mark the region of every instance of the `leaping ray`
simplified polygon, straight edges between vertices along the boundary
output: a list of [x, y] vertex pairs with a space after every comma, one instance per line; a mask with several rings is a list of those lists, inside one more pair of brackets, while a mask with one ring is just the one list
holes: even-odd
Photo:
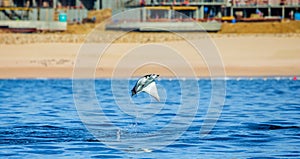
[[131, 89], [132, 95], [133, 96], [141, 92], [145, 92], [149, 94], [153, 97], [158, 101], [160, 101], [160, 97], [159, 97], [155, 81], [155, 79], [159, 77], [159, 75], [153, 74], [149, 74], [151, 75], [147, 75], [139, 79], [132, 90]]

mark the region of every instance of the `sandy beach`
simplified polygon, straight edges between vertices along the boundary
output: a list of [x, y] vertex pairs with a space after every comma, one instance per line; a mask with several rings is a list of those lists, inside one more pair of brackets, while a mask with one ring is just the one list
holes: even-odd
[[[0, 47], [0, 78], [72, 78], [74, 69], [82, 69], [82, 77], [90, 77], [94, 75], [98, 78], [106, 77], [104, 78], [127, 77], [138, 76], [150, 73], [158, 73], [162, 76], [199, 77], [222, 76], [222, 72], [227, 76], [300, 76], [300, 37], [296, 34], [212, 34], [202, 39], [194, 35], [191, 42], [208, 49], [198, 51], [188, 42], [179, 38], [171, 38], [165, 37], [163, 41], [158, 41], [154, 38], [162, 39], [163, 35], [159, 34], [159, 38], [153, 35], [140, 34], [132, 35], [136, 41], [129, 40], [115, 41], [111, 44], [104, 40], [95, 41], [90, 44], [83, 43], [84, 35], [77, 37], [73, 35], [71, 36], [78, 40], [66, 40], [62, 42], [54, 39], [63, 39], [58, 34], [52, 37], [53, 41], [41, 40], [36, 40], [44, 35], [24, 35], [2, 34], [2, 39]], [[218, 50], [218, 55], [209, 52], [211, 46], [214, 46], [213, 50]], [[137, 37], [141, 38], [140, 42], [137, 42]], [[23, 39], [33, 39], [28, 42]], [[14, 36], [14, 43], [10, 38]], [[220, 60], [214, 58], [219, 55]], [[209, 42], [209, 46], [203, 46]], [[88, 64], [80, 64], [83, 61]], [[79, 67], [85, 67], [86, 71]], [[99, 51], [105, 48], [103, 52]], [[128, 39], [133, 38], [129, 36]]]

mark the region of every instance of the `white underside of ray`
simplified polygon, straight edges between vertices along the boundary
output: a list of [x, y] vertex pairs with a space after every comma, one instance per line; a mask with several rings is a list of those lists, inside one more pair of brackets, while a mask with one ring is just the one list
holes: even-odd
[[156, 84], [155, 82], [151, 82], [149, 85], [142, 89], [144, 90], [141, 90], [149, 94], [153, 97], [158, 101], [160, 101], [160, 97], [159, 97], [157, 89]]

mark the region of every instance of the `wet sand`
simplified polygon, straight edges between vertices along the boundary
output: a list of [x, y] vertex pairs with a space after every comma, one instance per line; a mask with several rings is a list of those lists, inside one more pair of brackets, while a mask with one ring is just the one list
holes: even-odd
[[[219, 35], [217, 34], [212, 36], [211, 41], [195, 39], [195, 43], [204, 48], [204, 51], [197, 51], [190, 43], [181, 40], [160, 42], [150, 42], [138, 43], [136, 42], [116, 43], [109, 45], [103, 41], [96, 44], [87, 44], [83, 45], [79, 42], [52, 43], [46, 42], [38, 42], [22, 44], [18, 43], [0, 44], [0, 78], [72, 78], [75, 67], [75, 77], [80, 78], [88, 78], [93, 77], [102, 78], [113, 78], [138, 76], [150, 73], [157, 73], [164, 77], [173, 77], [175, 76], [186, 77], [235, 76], [300, 76], [300, 39], [298, 36], [280, 35], [269, 35], [265, 36], [249, 35]], [[209, 47], [214, 46], [219, 52], [220, 61], [211, 55]], [[210, 46], [205, 45], [208, 41]], [[104, 52], [99, 51], [105, 48]], [[81, 58], [78, 59], [78, 53]], [[205, 51], [206, 46], [209, 48]]]

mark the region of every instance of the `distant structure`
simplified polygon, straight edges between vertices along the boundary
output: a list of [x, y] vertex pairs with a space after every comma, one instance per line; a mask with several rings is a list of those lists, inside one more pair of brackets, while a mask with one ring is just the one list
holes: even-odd
[[[298, 10], [300, 6], [300, 0], [128, 0], [123, 2], [124, 8], [142, 8], [142, 10], [138, 11], [127, 16], [122, 18], [115, 18], [113, 23], [107, 27], [110, 29], [123, 30], [128, 29], [128, 30], [151, 31], [157, 31], [154, 28], [170, 29], [184, 31], [217, 31], [221, 28], [221, 24], [215, 22], [227, 21], [232, 23], [239, 22], [253, 22], [276, 21], [280, 21], [284, 19], [300, 20], [300, 14]], [[191, 19], [194, 22], [198, 22], [202, 27], [202, 29], [190, 23]], [[185, 22], [183, 23], [173, 23], [175, 22]]]
[[117, 8], [118, 6], [113, 3], [106, 3], [113, 1], [91, 0], [0, 0], [0, 28], [12, 30], [16, 32], [34, 32], [39, 30], [44, 31], [63, 31], [67, 29], [67, 23], [81, 23], [87, 18], [89, 10], [98, 10], [104, 8]]
[[[272, 17], [289, 18], [294, 19], [294, 14], [297, 13], [300, 6], [300, 0], [0, 0], [0, 20], [13, 20], [18, 19], [27, 20], [25, 19], [34, 20], [58, 20], [58, 15], [54, 14], [54, 11], [59, 12], [63, 9], [67, 12], [68, 22], [82, 20], [87, 13], [88, 10], [97, 10], [107, 8], [111, 8], [114, 14], [131, 8], [144, 7], [151, 12], [151, 16], [161, 17], [168, 16], [163, 12], [170, 9], [188, 16], [197, 20], [201, 20], [209, 18], [218, 18], [230, 16], [234, 16], [236, 18], [249, 18], [253, 15], [264, 17]], [[34, 14], [38, 8], [41, 10], [40, 14]], [[44, 13], [47, 8], [49, 14]], [[49, 9], [54, 9], [53, 14]], [[33, 14], [27, 13], [29, 11]], [[81, 10], [81, 13], [77, 13]], [[76, 12], [76, 14], [71, 12]]]
[[[20, 28], [25, 28], [29, 31], [34, 29], [39, 30], [66, 30], [67, 23], [82, 23], [88, 16], [89, 11], [99, 10], [107, 8], [111, 8], [114, 15], [123, 11], [136, 8], [142, 8], [137, 12], [132, 13], [132, 16], [113, 21], [120, 26], [109, 26], [108, 28], [113, 29], [122, 28], [121, 24], [130, 20], [134, 22], [126, 24], [128, 29], [146, 29], [153, 25], [161, 27], [171, 24], [170, 22], [188, 22], [192, 20], [200, 23], [207, 29], [212, 31], [218, 29], [221, 25], [214, 22], [228, 21], [230, 22], [243, 21], [247, 22], [264, 21], [279, 21], [286, 18], [300, 20], [300, 14], [298, 8], [300, 8], [300, 0], [0, 0], [0, 28], [13, 28], [17, 30]], [[176, 28], [180, 30], [186, 26], [181, 23], [178, 23]], [[197, 30], [192, 25], [191, 30]], [[134, 28], [135, 24], [139, 27]]]
[[225, 21], [229, 17], [239, 20], [244, 21], [253, 21], [276, 20], [277, 18], [284, 19], [284, 18], [295, 19], [295, 13], [300, 12], [298, 9], [300, 6], [300, 0], [131, 0], [130, 3], [127, 0], [126, 7], [132, 7], [130, 8], [139, 7], [145, 7], [152, 11], [151, 16], [159, 15], [159, 17], [164, 17], [164, 10], [171, 9], [188, 16], [196, 20], [205, 20], [214, 18], [216, 19], [224, 17]]

